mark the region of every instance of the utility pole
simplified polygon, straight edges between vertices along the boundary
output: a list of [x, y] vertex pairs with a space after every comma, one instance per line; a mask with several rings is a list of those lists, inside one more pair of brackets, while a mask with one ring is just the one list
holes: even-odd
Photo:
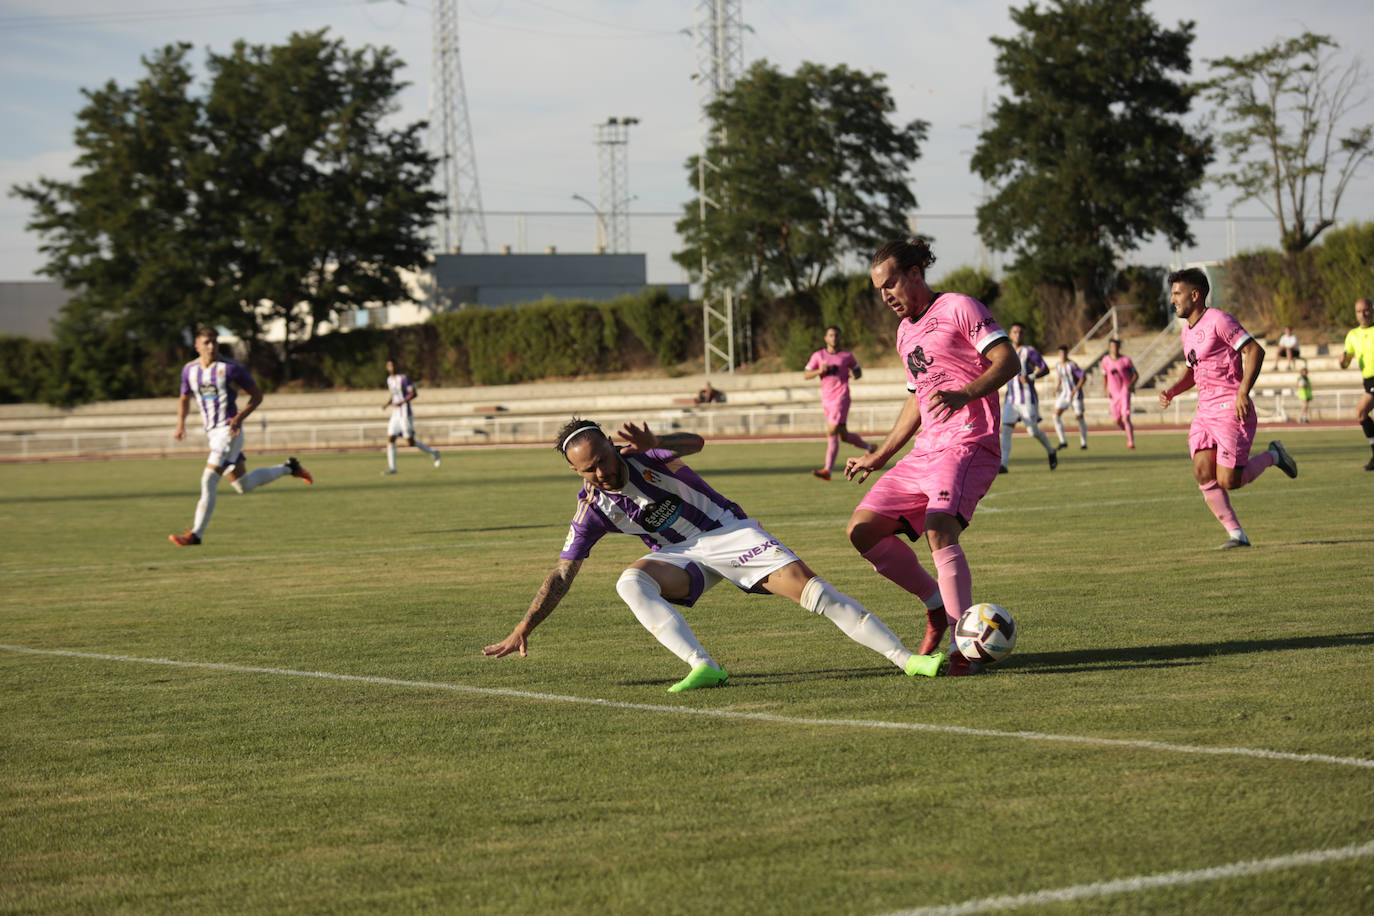
[[430, 88], [431, 151], [439, 160], [440, 190], [444, 196], [443, 208], [436, 222], [436, 240], [440, 252], [458, 252], [461, 248], [470, 233], [485, 251], [489, 250], [478, 179], [474, 145], [469, 118], [459, 54], [457, 0], [433, 0], [433, 55]]
[[713, 303], [709, 288], [712, 272], [708, 221], [710, 213], [721, 208], [725, 201], [712, 198], [714, 174], [719, 171], [719, 165], [708, 160], [707, 152], [716, 129], [707, 112], [708, 105], [733, 86], [743, 70], [743, 61], [741, 0], [697, 0], [694, 36], [697, 51], [699, 108], [699, 146], [698, 171], [699, 215], [702, 225], [702, 270], [703, 327], [705, 343], [704, 369], [708, 379], [712, 370], [712, 357], [716, 357], [728, 373], [733, 373], [735, 365], [735, 324], [733, 291], [727, 289], [720, 292], [720, 303]]
[[600, 214], [605, 214], [606, 238], [603, 242], [613, 254], [630, 251], [628, 208], [631, 197], [628, 191], [628, 154], [629, 128], [640, 121], [635, 117], [612, 117], [605, 122], [594, 126], [596, 144], [598, 148]]

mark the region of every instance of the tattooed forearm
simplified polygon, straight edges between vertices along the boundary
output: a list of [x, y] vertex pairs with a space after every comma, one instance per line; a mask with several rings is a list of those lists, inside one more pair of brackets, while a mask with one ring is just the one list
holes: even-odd
[[704, 439], [698, 434], [687, 432], [674, 432], [657, 435], [658, 444], [660, 448], [668, 449], [680, 456], [691, 455], [700, 452], [704, 446]]
[[523, 621], [527, 631], [531, 630], [546, 618], [555, 608], [570, 589], [574, 579], [582, 564], [582, 560], [570, 560], [560, 559], [538, 591]]

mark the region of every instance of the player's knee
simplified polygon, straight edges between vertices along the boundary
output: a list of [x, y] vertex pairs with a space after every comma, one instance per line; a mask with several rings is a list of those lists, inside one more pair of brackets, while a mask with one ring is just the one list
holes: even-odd
[[882, 532], [872, 523], [851, 519], [846, 533], [850, 542], [860, 554], [865, 554], [875, 546], [887, 533]]
[[641, 568], [632, 567], [623, 571], [616, 584], [616, 590], [622, 599], [633, 606], [633, 599], [646, 596], [661, 596], [661, 587], [655, 579]]

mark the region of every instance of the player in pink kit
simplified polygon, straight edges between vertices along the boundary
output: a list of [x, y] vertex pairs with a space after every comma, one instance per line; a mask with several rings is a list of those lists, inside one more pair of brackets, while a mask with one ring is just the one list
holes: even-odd
[[812, 354], [805, 367], [804, 379], [821, 378], [822, 403], [827, 423], [827, 447], [824, 465], [819, 469], [811, 471], [813, 475], [823, 480], [830, 480], [840, 440], [870, 452], [876, 448], [857, 434], [847, 431], [847, 420], [850, 404], [849, 380], [851, 376], [856, 380], [862, 378], [862, 370], [852, 353], [839, 349], [841, 333], [836, 325], [825, 328], [825, 347]]
[[[982, 303], [965, 295], [933, 292], [924, 277], [935, 258], [925, 240], [918, 240], [887, 243], [874, 254], [870, 275], [883, 300], [900, 320], [896, 345], [907, 369], [909, 395], [895, 424], [876, 451], [846, 461], [845, 478], [863, 481], [915, 437], [913, 449], [878, 479], [853, 512], [847, 531], [851, 543], [876, 571], [923, 601], [928, 612], [922, 654], [937, 648], [950, 625], [973, 603], [971, 573], [959, 540], [980, 501], [996, 478], [1001, 460], [998, 390], [1020, 371], [1020, 361], [1009, 340]], [[915, 541], [925, 533], [939, 579], [922, 568], [913, 550], [898, 538], [900, 533]], [[968, 674], [976, 670], [962, 655], [952, 652], [950, 674]]]
[[1109, 398], [1111, 415], [1114, 422], [1125, 431], [1128, 449], [1135, 449], [1134, 430], [1131, 418], [1131, 405], [1133, 389], [1139, 377], [1136, 369], [1130, 358], [1120, 354], [1120, 341], [1113, 337], [1109, 342], [1109, 354], [1101, 359], [1101, 363], [1104, 379], [1104, 394]]
[[1180, 380], [1159, 394], [1160, 407], [1167, 408], [1173, 399], [1196, 384], [1198, 389], [1198, 408], [1189, 433], [1189, 446], [1196, 480], [1210, 509], [1230, 535], [1219, 550], [1251, 546], [1234, 512], [1227, 492], [1250, 483], [1272, 464], [1291, 478], [1297, 477], [1297, 465], [1279, 440], [1271, 441], [1267, 450], [1254, 457], [1249, 456], [1257, 422], [1249, 394], [1263, 362], [1264, 350], [1231, 314], [1205, 305], [1209, 289], [1207, 277], [1200, 269], [1190, 268], [1169, 274], [1172, 304], [1178, 317], [1187, 321], [1181, 336], [1188, 366]]

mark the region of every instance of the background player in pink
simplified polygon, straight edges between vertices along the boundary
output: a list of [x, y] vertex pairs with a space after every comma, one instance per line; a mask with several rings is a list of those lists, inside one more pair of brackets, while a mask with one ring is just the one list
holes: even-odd
[[686, 431], [656, 435], [647, 427], [626, 423], [618, 433], [627, 444], [620, 451], [596, 423], [575, 417], [559, 431], [555, 447], [584, 482], [560, 557], [520, 623], [504, 641], [483, 648], [484, 656], [527, 655], [528, 636], [565, 596], [586, 556], [606, 533], [637, 535], [652, 551], [621, 573], [616, 589], [636, 617], [662, 645], [690, 666], [688, 676], [668, 689], [673, 692], [724, 685], [729, 676], [704, 649], [673, 604], [692, 607], [701, 595], [724, 578], [746, 592], [779, 594], [830, 620], [854, 641], [883, 655], [908, 675], [935, 676], [945, 659], [941, 654], [914, 656], [876, 616], [823, 580], [782, 543], [714, 489], [680, 459], [702, 450], [704, 439]]
[[[192, 526], [182, 535], [169, 535], [169, 541], [178, 546], [200, 546], [215, 506], [218, 483], [222, 475], [227, 476], [236, 491], [242, 495], [288, 474], [313, 484], [312, 476], [292, 456], [283, 464], [260, 468], [245, 476], [246, 462], [242, 450], [244, 438], [241, 422], [262, 403], [263, 395], [246, 368], [235, 361], [219, 359], [217, 332], [208, 326], [196, 331], [194, 346], [198, 357], [184, 365], [180, 378], [180, 393], [174, 438], [180, 442], [186, 437], [185, 422], [191, 401], [195, 400], [202, 416], [210, 451], [201, 480], [201, 496], [196, 508]], [[249, 394], [249, 404], [240, 411], [237, 406], [237, 391]]]
[[398, 370], [393, 360], [388, 360], [386, 365], [389, 396], [382, 409], [391, 411], [388, 429], [388, 442], [386, 450], [388, 466], [383, 475], [393, 475], [397, 473], [397, 439], [405, 438], [408, 444], [421, 450], [432, 458], [434, 467], [441, 467], [441, 457], [439, 452], [421, 442], [415, 437], [413, 410], [411, 403], [417, 396], [416, 388], [408, 376]]
[[[874, 254], [870, 276], [882, 299], [899, 319], [896, 347], [906, 366], [908, 397], [893, 428], [875, 452], [846, 461], [845, 476], [861, 481], [883, 466], [915, 436], [911, 451], [877, 480], [852, 514], [847, 531], [851, 543], [876, 571], [923, 601], [928, 614], [922, 654], [938, 648], [947, 629], [973, 601], [971, 572], [959, 541], [978, 504], [996, 477], [1000, 461], [998, 390], [1020, 371], [1021, 363], [1005, 334], [982, 303], [966, 295], [932, 292], [924, 276], [935, 257], [924, 239], [906, 242], [888, 242]], [[914, 541], [925, 533], [939, 579], [924, 571], [911, 548], [898, 539], [901, 533]], [[956, 652], [951, 654], [951, 674], [973, 673], [969, 662]]]
[[1048, 374], [1049, 369], [1039, 351], [1025, 343], [1025, 325], [1015, 321], [1009, 328], [1011, 344], [1017, 355], [1020, 367], [1018, 373], [1008, 382], [1002, 407], [1000, 442], [1001, 452], [1000, 474], [1009, 471], [1009, 462], [1015, 425], [1019, 422], [1024, 424], [1028, 433], [1045, 448], [1050, 470], [1055, 470], [1058, 463], [1057, 451], [1040, 427], [1039, 402], [1034, 381]]
[[1192, 268], [1170, 273], [1171, 301], [1177, 315], [1186, 321], [1181, 337], [1188, 366], [1180, 380], [1159, 394], [1160, 407], [1167, 408], [1173, 398], [1197, 384], [1199, 405], [1188, 435], [1195, 478], [1206, 502], [1230, 537], [1219, 549], [1251, 546], [1231, 505], [1227, 491], [1249, 484], [1271, 465], [1277, 465], [1290, 479], [1297, 476], [1297, 464], [1278, 440], [1271, 441], [1267, 450], [1251, 458], [1250, 451], [1257, 423], [1250, 392], [1265, 357], [1262, 347], [1229, 313], [1205, 305], [1209, 289], [1207, 277], [1200, 269]]
[[1058, 438], [1058, 448], [1063, 449], [1067, 447], [1064, 424], [1062, 416], [1065, 410], [1072, 408], [1077, 422], [1081, 450], [1087, 449], [1083, 388], [1086, 376], [1082, 369], [1069, 357], [1069, 347], [1062, 345], [1058, 348], [1059, 362], [1056, 368], [1057, 389], [1054, 418], [1054, 423]]
[[830, 480], [840, 440], [870, 452], [876, 448], [857, 434], [847, 431], [847, 418], [850, 406], [849, 378], [862, 378], [862, 370], [852, 353], [840, 349], [841, 331], [836, 325], [825, 328], [825, 347], [812, 354], [804, 369], [804, 379], [820, 377], [821, 381], [822, 403], [827, 423], [827, 449], [823, 466], [811, 473], [822, 480]]
[[1132, 360], [1120, 353], [1120, 339], [1113, 338], [1109, 342], [1109, 353], [1100, 361], [1104, 379], [1104, 393], [1109, 399], [1112, 419], [1126, 434], [1128, 449], [1134, 449], [1134, 431], [1131, 415], [1133, 390], [1139, 376]]

